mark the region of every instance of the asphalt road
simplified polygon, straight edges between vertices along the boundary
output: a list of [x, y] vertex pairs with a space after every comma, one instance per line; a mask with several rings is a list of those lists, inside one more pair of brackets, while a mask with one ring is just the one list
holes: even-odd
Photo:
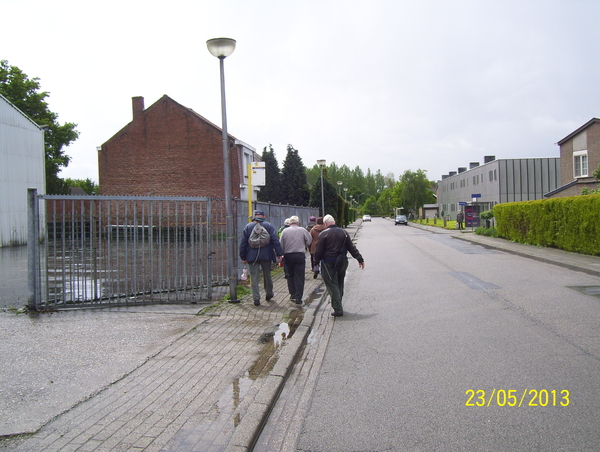
[[360, 270], [352, 259], [346, 283], [345, 316], [332, 321], [319, 369], [314, 366], [304, 380], [314, 379], [310, 400], [300, 418], [288, 420], [299, 431], [294, 449], [300, 451], [596, 451], [600, 449], [600, 299], [574, 290], [572, 286], [600, 286], [600, 278], [452, 239], [449, 235], [435, 234], [411, 227], [396, 226], [388, 220], [375, 218], [362, 226], [356, 245], [365, 258], [366, 270]]

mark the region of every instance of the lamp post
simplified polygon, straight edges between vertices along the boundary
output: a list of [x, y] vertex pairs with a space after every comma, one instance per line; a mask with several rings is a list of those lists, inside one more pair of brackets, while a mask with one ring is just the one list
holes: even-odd
[[214, 38], [206, 42], [208, 50], [211, 54], [219, 59], [220, 63], [220, 77], [221, 97], [222, 119], [222, 136], [223, 156], [224, 174], [226, 217], [226, 243], [227, 265], [229, 269], [229, 273], [230, 303], [238, 303], [241, 301], [237, 299], [237, 263], [235, 249], [233, 215], [231, 189], [231, 181], [229, 159], [229, 146], [226, 115], [225, 87], [224, 70], [224, 59], [233, 53], [236, 45], [236, 41], [229, 38]]
[[324, 205], [324, 196], [323, 175], [323, 166], [325, 166], [326, 162], [326, 160], [322, 159], [316, 161], [319, 166], [320, 168], [321, 191], [322, 205], [322, 212], [321, 212], [323, 217], [325, 216]]
[[341, 194], [341, 187], [343, 183], [342, 181], [337, 181], [338, 189], [338, 196], [342, 195]]
[[348, 188], [346, 187], [343, 188], [344, 192], [344, 201], [347, 202], [347, 200], [346, 200]]

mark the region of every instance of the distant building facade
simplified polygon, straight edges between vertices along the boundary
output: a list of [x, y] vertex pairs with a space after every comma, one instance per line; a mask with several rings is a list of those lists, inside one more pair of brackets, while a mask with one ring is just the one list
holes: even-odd
[[560, 185], [557, 189], [546, 194], [547, 197], [562, 197], [580, 195], [582, 187], [587, 187], [591, 189], [597, 189], [599, 184], [597, 180], [593, 178], [592, 174], [597, 169], [600, 164], [600, 119], [596, 118], [592, 119], [573, 132], [556, 143], [560, 146], [561, 172], [562, 176]]
[[[191, 109], [181, 105], [166, 95], [145, 110], [143, 97], [132, 98], [133, 120], [101, 146], [98, 151], [100, 195], [198, 196], [224, 199], [224, 177], [222, 129], [212, 123]], [[231, 188], [231, 196], [241, 199], [248, 199], [248, 164], [260, 160], [254, 148], [229, 135]]]
[[500, 203], [543, 199], [544, 195], [554, 190], [559, 186], [561, 179], [561, 158], [551, 158], [495, 159], [495, 156], [485, 156], [483, 166], [476, 162], [471, 162], [469, 168], [461, 167], [447, 175], [442, 176], [442, 180], [438, 182], [437, 197], [441, 216], [447, 216], [454, 221], [459, 210], [465, 211], [466, 206], [476, 205], [479, 212], [487, 210]]
[[39, 194], [45, 194], [45, 157], [44, 132], [39, 126], [4, 97], [0, 94], [0, 246], [6, 246], [26, 244], [28, 235], [27, 218], [27, 188], [36, 188]]

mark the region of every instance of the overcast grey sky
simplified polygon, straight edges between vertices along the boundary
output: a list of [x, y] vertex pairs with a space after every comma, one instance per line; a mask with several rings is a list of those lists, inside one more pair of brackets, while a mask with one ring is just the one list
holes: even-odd
[[557, 141], [600, 113], [600, 0], [294, 0], [172, 0], [167, 2], [130, 0], [94, 2], [68, 1], [0, 0], [3, 18], [0, 56], [32, 77], [39, 77], [42, 89], [50, 92], [49, 105], [62, 122], [77, 122], [81, 137], [65, 151], [73, 160], [61, 176], [98, 180], [96, 149], [131, 120], [131, 97], [144, 96], [146, 108], [165, 94], [221, 126], [219, 63], [206, 49], [206, 39], [224, 36], [238, 40], [235, 52], [225, 60], [228, 131], [260, 152], [272, 143], [281, 166], [288, 142], [298, 149], [306, 167], [320, 159], [399, 176], [406, 170], [424, 169], [432, 180], [488, 155], [504, 158], [559, 156]]

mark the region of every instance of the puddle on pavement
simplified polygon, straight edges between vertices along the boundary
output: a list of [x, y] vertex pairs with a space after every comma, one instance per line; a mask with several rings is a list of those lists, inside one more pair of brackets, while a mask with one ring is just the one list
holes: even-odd
[[[300, 307], [294, 307], [288, 313], [284, 315], [281, 323], [273, 326], [272, 331], [263, 333], [257, 342], [262, 345], [258, 353], [257, 358], [251, 367], [241, 376], [234, 379], [233, 381], [221, 395], [212, 410], [213, 414], [207, 422], [205, 426], [201, 424], [194, 430], [182, 430], [170, 441], [170, 446], [176, 448], [180, 445], [190, 445], [193, 450], [207, 450], [205, 448], [212, 450], [219, 450], [214, 444], [221, 443], [226, 444], [247, 410], [248, 404], [243, 404], [244, 399], [252, 389], [256, 380], [266, 377], [276, 364], [279, 356], [279, 352], [301, 324], [304, 318], [304, 308]], [[213, 438], [213, 444], [202, 443], [202, 431], [204, 427], [219, 431], [219, 438]], [[304, 306], [305, 307], [321, 297], [324, 289], [318, 288], [311, 293], [306, 300]], [[197, 442], [192, 446], [192, 438], [197, 438]], [[314, 341], [314, 337], [311, 333], [312, 340], [310, 336], [308, 341]]]

